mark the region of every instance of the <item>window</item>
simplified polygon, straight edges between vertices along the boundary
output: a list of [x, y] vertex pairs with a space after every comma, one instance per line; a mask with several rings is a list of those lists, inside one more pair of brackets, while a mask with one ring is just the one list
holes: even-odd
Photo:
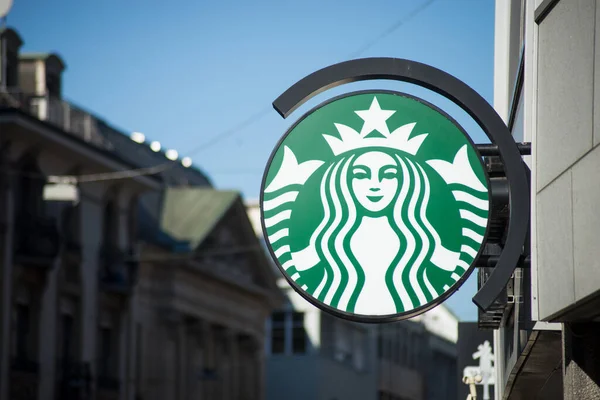
[[302, 354], [306, 352], [306, 334], [304, 326], [304, 313], [293, 312], [292, 317], [292, 352], [295, 354]]
[[365, 370], [366, 365], [365, 364], [365, 347], [366, 343], [365, 336], [365, 332], [361, 330], [356, 330], [354, 333], [354, 366], [356, 370], [361, 371]]
[[98, 376], [103, 377], [109, 377], [111, 369], [111, 352], [113, 351], [112, 346], [112, 328], [102, 327], [99, 332], [98, 343], [98, 353], [97, 357], [98, 361]]
[[[508, 54], [509, 70], [508, 72], [509, 108], [516, 97], [521, 88], [517, 86], [518, 79], [521, 66], [525, 41], [525, 0], [510, 0], [510, 10], [508, 32]], [[524, 82], [521, 79], [520, 84]]]
[[352, 330], [345, 323], [341, 321], [337, 321], [335, 328], [334, 355], [335, 359], [341, 362], [352, 362]]
[[285, 353], [285, 318], [286, 314], [283, 312], [276, 312], [272, 314], [271, 335], [271, 354], [281, 354]]
[[131, 252], [133, 253], [135, 250], [135, 245], [137, 244], [138, 236], [138, 215], [139, 211], [138, 202], [138, 198], [136, 197], [130, 201], [128, 212], [128, 236], [129, 240], [128, 244]]
[[6, 73], [6, 82], [8, 88], [14, 88], [18, 87], [18, 70], [19, 66], [18, 53], [13, 50], [7, 50], [6, 58], [7, 62]]
[[304, 354], [307, 350], [307, 336], [304, 324], [304, 313], [296, 312], [274, 312], [271, 318], [271, 345], [270, 343], [271, 354]]
[[30, 323], [30, 310], [28, 305], [22, 304], [17, 304], [15, 311], [15, 344], [15, 355], [16, 359], [29, 360]]
[[136, 392], [139, 393], [142, 391], [142, 351], [142, 325], [139, 323], [137, 323], [136, 328], [136, 354], [135, 363], [136, 361], [135, 370], [135, 382]]
[[43, 215], [44, 211], [43, 193], [45, 181], [36, 176], [42, 174], [34, 161], [26, 161], [20, 169], [23, 173], [19, 183], [20, 195], [16, 204], [17, 214], [20, 218], [29, 222], [34, 218]]
[[400, 342], [400, 365], [406, 366], [408, 362], [408, 344], [407, 346], [408, 335], [406, 331], [402, 329], [402, 339]]
[[407, 365], [410, 369], [414, 368], [414, 356], [413, 337], [413, 333], [411, 332], [407, 332], [407, 337], [406, 335], [407, 343], [406, 347], [407, 351]]
[[73, 316], [66, 314], [62, 316], [62, 352], [61, 356], [63, 361], [66, 362], [71, 361], [73, 357], [72, 351], [73, 341], [73, 329], [74, 321]]
[[416, 356], [415, 361], [415, 368], [417, 369], [421, 369], [423, 365], [423, 360], [424, 356], [422, 353], [422, 348], [425, 346], [422, 346], [422, 341], [425, 339], [421, 336], [417, 336], [415, 339], [414, 348], [414, 352]]
[[391, 359], [392, 359], [394, 363], [399, 364], [401, 363], [401, 358], [402, 344], [401, 344], [404, 340], [404, 334], [403, 336], [404, 331], [402, 327], [398, 327], [391, 332], [392, 336], [392, 355]]

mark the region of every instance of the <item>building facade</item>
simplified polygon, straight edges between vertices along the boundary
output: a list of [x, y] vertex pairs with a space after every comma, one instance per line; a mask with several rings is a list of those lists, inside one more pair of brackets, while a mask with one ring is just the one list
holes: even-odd
[[[273, 263], [272, 271], [278, 278], [278, 284], [287, 299], [284, 307], [274, 312], [266, 323], [267, 385], [267, 400], [285, 399], [360, 400], [365, 399], [384, 400], [452, 400], [456, 398], [456, 350], [458, 319], [443, 305], [408, 321], [380, 325], [353, 323], [330, 315], [313, 306], [292, 289]], [[247, 203], [248, 214], [263, 245], [259, 203]]]
[[264, 320], [282, 301], [267, 262], [255, 236], [238, 192], [216, 191], [204, 174], [161, 152], [160, 147], [132, 139], [91, 114], [63, 100], [60, 86], [65, 63], [55, 54], [20, 54], [22, 41], [16, 31], [4, 28], [0, 33], [5, 52], [0, 97], [0, 244], [1, 285], [0, 312], [0, 400], [67, 399], [207, 399], [264, 400]]
[[388, 400], [456, 400], [457, 350], [458, 328], [458, 318], [443, 304], [425, 313], [406, 321], [381, 325], [377, 327], [376, 337], [377, 341], [377, 352], [378, 398]]
[[[239, 193], [232, 191], [218, 191], [209, 187], [176, 187], [168, 189], [153, 199], [148, 196], [142, 200], [143, 211], [152, 216], [144, 218], [139, 281], [137, 287], [136, 310], [140, 355], [138, 375], [140, 394], [143, 399], [186, 399], [265, 400], [265, 320], [279, 304], [281, 299], [268, 263], [251, 226]], [[160, 200], [157, 207], [152, 207], [153, 200]]]
[[496, 398], [592, 399], [600, 398], [600, 373], [598, 360], [600, 331], [598, 324], [600, 288], [598, 232], [599, 218], [596, 206], [600, 200], [598, 178], [600, 171], [600, 154], [596, 98], [599, 66], [597, 62], [600, 4], [594, 0], [496, 0], [494, 106], [507, 123], [517, 141], [531, 142], [532, 154], [524, 159], [531, 169], [531, 267], [516, 270], [512, 288], [514, 303], [508, 307], [495, 334], [496, 369], [497, 373]]

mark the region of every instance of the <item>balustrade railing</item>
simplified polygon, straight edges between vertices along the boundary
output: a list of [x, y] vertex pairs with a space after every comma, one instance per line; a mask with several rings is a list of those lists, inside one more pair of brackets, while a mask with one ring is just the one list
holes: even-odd
[[40, 95], [24, 93], [19, 91], [10, 90], [0, 93], [0, 107], [6, 107], [17, 108], [39, 119], [74, 135], [87, 142], [103, 148], [112, 149], [111, 145], [99, 131], [98, 127], [99, 123], [99, 119], [90, 113], [60, 98], [48, 95]]

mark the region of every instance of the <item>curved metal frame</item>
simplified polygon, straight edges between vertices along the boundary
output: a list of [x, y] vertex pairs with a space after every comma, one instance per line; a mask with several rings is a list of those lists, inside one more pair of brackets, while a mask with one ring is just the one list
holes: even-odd
[[[460, 278], [450, 288], [430, 302], [405, 312], [383, 315], [361, 315], [342, 311], [319, 301], [307, 293], [293, 280], [280, 263], [267, 237], [264, 216], [264, 191], [267, 175], [273, 159], [286, 139], [299, 124], [316, 111], [340, 99], [363, 94], [388, 94], [408, 98], [420, 103], [440, 114], [449, 121], [462, 133], [477, 155], [482, 168], [484, 168], [481, 155], [475, 144], [461, 125], [452, 117], [438, 107], [420, 98], [410, 94], [394, 91], [377, 89], [375, 90], [364, 90], [352, 92], [331, 98], [318, 105], [306, 113], [295, 122], [280, 139], [272, 152], [267, 164], [263, 177], [260, 194], [261, 225], [268, 250], [275, 263], [290, 285], [299, 295], [315, 306], [336, 316], [359, 323], [379, 323], [394, 322], [412, 318], [429, 310], [444, 302], [461, 287], [473, 272], [482, 253], [490, 231], [490, 222], [488, 218], [482, 244], [469, 267]], [[488, 197], [491, 202], [491, 183], [488, 173], [484, 170]]]
[[469, 86], [453, 76], [432, 66], [409, 60], [392, 58], [364, 58], [347, 61], [329, 66], [310, 74], [289, 88], [273, 102], [273, 107], [283, 118], [287, 118], [292, 112], [311, 98], [324, 91], [347, 83], [369, 80], [383, 79], [407, 82], [426, 88], [451, 100], [471, 116], [483, 130], [491, 141], [497, 145], [502, 159], [509, 186], [509, 200], [510, 216], [506, 243], [495, 268], [486, 283], [473, 298], [473, 302], [485, 312], [489, 308], [509, 281], [520, 260], [527, 237], [530, 217], [530, 187], [520, 152], [507, 126], [489, 103]]

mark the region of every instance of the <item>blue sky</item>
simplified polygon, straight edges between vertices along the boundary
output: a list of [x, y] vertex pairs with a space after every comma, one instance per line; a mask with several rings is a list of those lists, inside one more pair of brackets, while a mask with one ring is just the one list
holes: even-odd
[[[411, 20], [404, 19], [427, 0], [308, 0], [198, 1], [114, 0], [92, 1], [70, 0], [14, 0], [14, 6], [6, 22], [20, 33], [24, 41], [23, 51], [57, 52], [67, 65], [63, 80], [63, 91], [66, 98], [94, 113], [125, 132], [140, 131], [150, 140], [159, 140], [165, 148], [174, 148], [183, 156], [191, 156], [195, 165], [209, 175], [217, 187], [239, 189], [249, 200], [257, 197], [265, 164], [277, 141], [289, 126], [308, 109], [332, 96], [356, 89], [383, 88], [405, 91], [418, 95], [441, 107], [458, 120], [477, 142], [488, 141], [480, 129], [457, 107], [427, 91], [407, 84], [379, 82], [349, 84], [320, 94], [284, 120], [274, 110], [246, 127], [215, 142], [217, 136], [269, 107], [272, 101], [296, 81], [317, 69], [345, 60], [396, 23], [405, 21], [397, 30], [370, 46], [360, 57], [382, 56], [405, 58], [427, 63], [451, 73], [471, 86], [491, 103], [493, 98], [493, 50], [494, 0], [437, 0]], [[446, 303], [463, 319], [476, 320], [476, 309], [470, 300], [476, 289], [474, 276]]]

